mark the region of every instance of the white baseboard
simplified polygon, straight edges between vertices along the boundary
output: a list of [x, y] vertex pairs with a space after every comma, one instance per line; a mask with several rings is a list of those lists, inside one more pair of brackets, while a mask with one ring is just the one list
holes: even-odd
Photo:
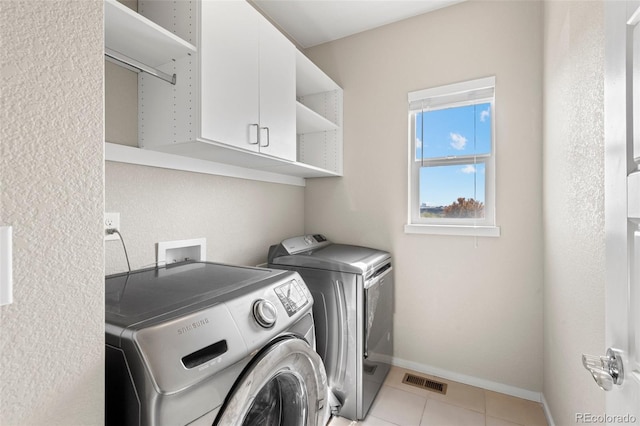
[[541, 392], [542, 399], [542, 403], [546, 419], [549, 426], [555, 426], [555, 423], [552, 417], [551, 412], [543, 392], [542, 394]]
[[[516, 387], [488, 380], [446, 370], [428, 365], [393, 357], [392, 362], [393, 365], [430, 375], [489, 390], [537, 402], [544, 403], [542, 393]], [[545, 415], [548, 410], [545, 404]]]

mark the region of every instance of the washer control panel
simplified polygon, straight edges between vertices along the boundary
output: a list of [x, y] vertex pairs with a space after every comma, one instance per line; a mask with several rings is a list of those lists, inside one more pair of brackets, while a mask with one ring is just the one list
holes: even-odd
[[307, 296], [296, 279], [292, 279], [292, 280], [275, 288], [274, 291], [280, 300], [289, 317], [291, 317], [310, 302]]

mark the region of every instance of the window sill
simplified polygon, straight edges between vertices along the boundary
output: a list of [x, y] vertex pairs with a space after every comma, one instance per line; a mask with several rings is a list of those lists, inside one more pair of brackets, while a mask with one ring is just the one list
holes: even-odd
[[408, 224], [404, 226], [404, 232], [408, 234], [446, 235], [459, 236], [493, 237], [500, 237], [500, 227], [496, 226], [484, 226], [462, 225], [436, 225], [414, 224]]

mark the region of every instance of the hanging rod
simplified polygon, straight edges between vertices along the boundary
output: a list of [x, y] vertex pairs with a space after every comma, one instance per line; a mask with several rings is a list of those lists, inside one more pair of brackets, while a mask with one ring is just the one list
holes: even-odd
[[170, 75], [151, 67], [120, 53], [105, 47], [105, 56], [110, 60], [112, 60], [119, 64], [125, 64], [127, 67], [140, 72], [144, 72], [166, 81], [174, 85], [176, 84], [176, 74]]

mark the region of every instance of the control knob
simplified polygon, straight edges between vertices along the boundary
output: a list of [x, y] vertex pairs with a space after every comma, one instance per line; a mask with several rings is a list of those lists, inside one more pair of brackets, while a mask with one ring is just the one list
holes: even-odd
[[259, 299], [254, 302], [253, 307], [253, 314], [254, 318], [259, 325], [264, 328], [269, 328], [273, 327], [276, 321], [277, 317], [277, 312], [276, 308], [273, 303], [267, 300], [263, 299]]

